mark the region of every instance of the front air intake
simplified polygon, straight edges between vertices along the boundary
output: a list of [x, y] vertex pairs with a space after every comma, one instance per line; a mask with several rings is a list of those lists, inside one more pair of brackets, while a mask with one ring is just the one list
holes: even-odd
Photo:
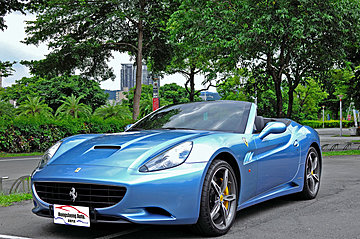
[[[113, 186], [96, 184], [76, 183], [54, 182], [35, 182], [34, 184], [36, 193], [40, 198], [43, 201], [49, 204], [71, 205], [74, 206], [84, 206], [92, 208], [103, 208], [112, 206], [120, 202], [124, 196], [126, 192], [126, 188], [119, 186]], [[76, 194], [76, 198], [70, 196], [71, 191]]]

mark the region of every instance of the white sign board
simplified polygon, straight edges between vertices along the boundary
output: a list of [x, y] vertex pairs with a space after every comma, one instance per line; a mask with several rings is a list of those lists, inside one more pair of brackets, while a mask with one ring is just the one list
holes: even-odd
[[54, 208], [54, 223], [57, 224], [61, 224], [77, 226], [90, 227], [90, 219], [89, 208], [87, 207], [78, 206], [62, 205], [56, 205], [55, 203]]

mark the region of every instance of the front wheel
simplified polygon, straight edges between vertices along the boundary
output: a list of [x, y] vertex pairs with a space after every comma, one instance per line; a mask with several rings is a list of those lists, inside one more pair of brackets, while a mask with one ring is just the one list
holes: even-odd
[[222, 160], [215, 159], [210, 166], [206, 175], [202, 191], [200, 207], [200, 213], [198, 221], [194, 226], [194, 229], [201, 234], [205, 236], [219, 236], [228, 232], [235, 219], [237, 209], [238, 191], [237, 181], [232, 167], [226, 162]]

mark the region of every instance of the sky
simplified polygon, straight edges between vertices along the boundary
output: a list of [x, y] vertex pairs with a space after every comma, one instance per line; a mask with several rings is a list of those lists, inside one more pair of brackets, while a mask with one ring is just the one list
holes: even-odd
[[[45, 58], [45, 55], [50, 52], [45, 44], [41, 44], [37, 46], [33, 45], [27, 45], [20, 42], [26, 37], [25, 30], [26, 25], [25, 21], [34, 20], [35, 16], [30, 14], [25, 15], [15, 12], [16, 13], [11, 13], [5, 16], [6, 25], [8, 26], [6, 30], [2, 32], [0, 30], [0, 61], [14, 61], [18, 62], [22, 60], [39, 60]], [[110, 80], [101, 82], [101, 88], [109, 90], [120, 90], [120, 74], [121, 64], [126, 63], [134, 63], [130, 59], [129, 55], [124, 53], [114, 52], [113, 56], [114, 58], [107, 63], [113, 68], [116, 77], [114, 81]], [[30, 76], [28, 68], [18, 63], [13, 66], [15, 70], [12, 76], [3, 79], [3, 87], [9, 86], [15, 83], [15, 81], [24, 77], [28, 77]], [[184, 86], [186, 78], [179, 74], [175, 74], [171, 75], [166, 75], [161, 81], [161, 85], [172, 83], [176, 83], [179, 85]], [[200, 89], [205, 88], [201, 84], [205, 77], [201, 75], [197, 75], [195, 78], [195, 88]], [[216, 88], [212, 87], [208, 91], [216, 92]]]

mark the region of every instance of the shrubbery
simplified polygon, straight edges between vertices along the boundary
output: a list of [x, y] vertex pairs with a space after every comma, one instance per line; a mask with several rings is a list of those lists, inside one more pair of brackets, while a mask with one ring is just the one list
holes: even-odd
[[123, 131], [125, 126], [132, 122], [129, 120], [122, 120], [111, 118], [105, 120], [99, 117], [92, 117], [88, 119], [76, 119], [72, 118], [60, 119], [62, 120], [40, 117], [18, 117], [13, 119], [5, 118], [0, 118], [0, 151], [13, 153], [20, 152], [42, 152], [44, 151], [57, 141], [65, 137], [77, 134], [98, 133], [114, 133]]
[[[317, 120], [305, 120], [300, 122], [302, 123], [300, 124], [309, 126], [313, 128], [322, 128], [323, 126], [323, 121]], [[338, 120], [332, 120], [328, 121], [324, 121], [324, 127], [327, 128], [336, 128], [340, 127], [340, 121]], [[344, 120], [342, 122], [342, 127], [346, 128], [353, 127], [354, 125], [354, 121], [350, 121]]]

